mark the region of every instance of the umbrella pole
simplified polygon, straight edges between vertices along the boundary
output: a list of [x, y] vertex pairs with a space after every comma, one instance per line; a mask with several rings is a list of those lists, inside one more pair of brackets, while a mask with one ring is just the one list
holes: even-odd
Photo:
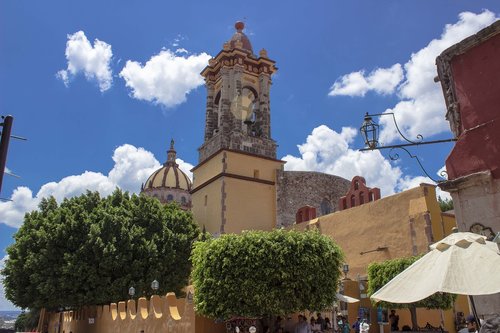
[[477, 331], [479, 331], [479, 330], [481, 326], [479, 318], [477, 314], [477, 312], [473, 298], [473, 296], [472, 295], [468, 295], [468, 296], [471, 306], [473, 314], [476, 320]]

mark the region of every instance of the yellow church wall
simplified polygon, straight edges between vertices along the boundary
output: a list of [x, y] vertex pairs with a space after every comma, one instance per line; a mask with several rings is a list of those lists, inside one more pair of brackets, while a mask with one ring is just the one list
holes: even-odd
[[[371, 301], [367, 298], [366, 291], [360, 290], [360, 282], [366, 289], [367, 269], [369, 264], [373, 262], [381, 262], [386, 260], [410, 256], [427, 252], [430, 244], [437, 240], [442, 238], [444, 234], [442, 224], [446, 224], [444, 230], [450, 230], [451, 220], [442, 221], [441, 213], [436, 198], [434, 185], [423, 184], [412, 189], [352, 208], [326, 215], [304, 223], [295, 224], [289, 229], [302, 230], [318, 229], [322, 234], [329, 235], [341, 247], [345, 255], [345, 262], [349, 264], [348, 280], [344, 280], [345, 294], [358, 298], [361, 302], [348, 305], [349, 321], [351, 326], [356, 319], [360, 307], [369, 308], [372, 327], [378, 328], [376, 308], [372, 308]], [[454, 322], [454, 315], [452, 311], [418, 309], [418, 326], [424, 326], [428, 323], [437, 328], [443, 322], [447, 331], [455, 333]], [[411, 325], [411, 318], [408, 310], [398, 310], [400, 317], [400, 328], [404, 325]], [[430, 239], [429, 227], [431, 228], [434, 240]], [[384, 329], [387, 333], [391, 330], [386, 325]], [[429, 226], [426, 220], [430, 222]]]
[[193, 175], [193, 189], [197, 189], [196, 188], [217, 175], [223, 172], [223, 152], [221, 151], [213, 156], [213, 157], [205, 161], [201, 164], [192, 169]]
[[233, 178], [225, 177], [226, 207], [226, 211], [225, 215], [226, 219], [224, 229], [226, 233], [239, 233], [243, 230], [265, 230], [269, 231], [274, 228], [276, 219], [275, 198], [275, 186]]
[[[231, 174], [235, 174], [246, 177], [254, 178], [274, 182], [276, 181], [276, 170], [281, 170], [285, 162], [261, 158], [253, 155], [249, 155], [228, 151], [227, 154], [226, 161], [227, 165], [224, 172]], [[256, 176], [255, 170], [259, 174]]]
[[205, 226], [206, 231], [214, 234], [220, 232], [222, 193], [221, 189], [224, 179], [220, 178], [211, 183], [192, 194], [192, 212], [196, 223], [202, 228]]
[[[349, 275], [354, 276], [360, 275], [365, 277], [368, 265], [372, 262], [376, 262], [413, 255], [413, 246], [419, 254], [427, 251], [429, 242], [425, 234], [425, 223], [424, 214], [427, 210], [425, 203], [425, 195], [431, 195], [430, 185], [421, 185], [421, 186], [353, 208], [322, 216], [311, 221], [293, 225], [292, 228], [299, 230], [318, 228], [321, 233], [331, 236], [343, 250], [350, 268]], [[380, 247], [387, 247], [387, 249], [361, 254], [362, 252], [375, 250]], [[410, 226], [410, 218], [413, 218], [413, 227]], [[410, 236], [412, 227], [414, 231], [414, 236]]]

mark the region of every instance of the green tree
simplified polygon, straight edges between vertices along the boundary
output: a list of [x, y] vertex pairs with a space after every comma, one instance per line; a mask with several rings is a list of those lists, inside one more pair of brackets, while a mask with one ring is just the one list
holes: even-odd
[[[423, 256], [415, 256], [411, 257], [394, 259], [378, 263], [371, 263], [368, 267], [368, 295], [371, 296], [396, 276]], [[382, 301], [377, 304], [385, 308], [392, 308], [396, 309], [407, 308], [411, 311], [412, 328], [415, 332], [417, 329], [417, 323], [416, 308], [423, 307], [430, 309], [449, 309], [453, 306], [456, 296], [451, 294], [441, 293], [436, 293], [423, 300], [413, 303], [390, 303]]]
[[444, 212], [455, 209], [454, 208], [453, 201], [450, 199], [443, 199], [440, 197], [438, 197], [438, 203], [442, 212]]
[[129, 287], [133, 286], [139, 295], [151, 295], [150, 283], [155, 279], [160, 280], [160, 293], [171, 291], [178, 292], [187, 284], [191, 266], [189, 258], [193, 241], [198, 237], [199, 231], [190, 214], [173, 205], [163, 206], [158, 200], [145, 196], [130, 195], [117, 189], [112, 195], [102, 199], [96, 191], [63, 201], [59, 206], [54, 198], [42, 199], [38, 210], [26, 214], [24, 223], [15, 235], [15, 243], [7, 249], [8, 257], [3, 272], [6, 297], [21, 308], [40, 308], [79, 307], [84, 305], [103, 304], [126, 299]]
[[280, 315], [307, 310], [320, 310], [330, 307], [334, 301], [341, 274], [340, 269], [344, 259], [341, 249], [329, 238], [315, 231], [304, 232], [276, 230], [271, 232], [257, 231], [245, 232], [241, 235], [227, 234], [215, 239], [196, 242], [192, 254], [193, 267], [192, 280], [195, 289], [194, 302], [198, 313], [214, 319], [228, 319], [235, 316], [254, 317], [264, 317], [272, 315]]
[[39, 310], [34, 309], [27, 312], [23, 312], [17, 317], [14, 325], [14, 329], [18, 332], [25, 332], [32, 331], [37, 328], [40, 313]]

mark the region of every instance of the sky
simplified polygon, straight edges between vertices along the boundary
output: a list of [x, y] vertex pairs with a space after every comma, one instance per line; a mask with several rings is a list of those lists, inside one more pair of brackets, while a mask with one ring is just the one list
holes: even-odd
[[[445, 0], [263, 1], [139, 1], [129, 0], [45, 1], [3, 0], [0, 4], [0, 114], [14, 116], [12, 134], [25, 137], [27, 141], [11, 140], [7, 163], [8, 171], [21, 177], [4, 176], [0, 197], [11, 201], [0, 202], [0, 268], [6, 260], [6, 247], [13, 243], [13, 235], [23, 222], [24, 213], [36, 209], [41, 198], [52, 195], [58, 200], [94, 189], [106, 196], [117, 187], [136, 193], [149, 175], [165, 161], [170, 139], [174, 139], [180, 168], [188, 173], [198, 161], [198, 148], [203, 142], [206, 91], [199, 73], [233, 35], [235, 21], [243, 20], [255, 53], [265, 48], [278, 67], [271, 90], [271, 134], [278, 144], [278, 158], [286, 161], [285, 170], [306, 170], [326, 172], [350, 179], [357, 174], [366, 177], [368, 187], [380, 187], [383, 197], [433, 180], [425, 177], [415, 161], [402, 151], [398, 160], [392, 161], [387, 151], [359, 152], [363, 145], [359, 130], [365, 113], [394, 113], [404, 135], [413, 140], [419, 133], [427, 140], [451, 138], [440, 84], [433, 81], [436, 74], [435, 59], [443, 50], [496, 21], [500, 16], [500, 3], [496, 1]], [[419, 157], [427, 172], [436, 180], [453, 145], [441, 144], [414, 148], [410, 151]], [[401, 142], [389, 115], [374, 119], [381, 124], [380, 142], [387, 145]], [[0, 287], [0, 311], [16, 308], [6, 300]]]

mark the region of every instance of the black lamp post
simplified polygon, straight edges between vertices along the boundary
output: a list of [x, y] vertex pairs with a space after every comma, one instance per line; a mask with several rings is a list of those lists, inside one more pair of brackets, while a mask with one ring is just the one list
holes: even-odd
[[[364, 121], [360, 129], [365, 145], [365, 147], [359, 151], [390, 149], [389, 156], [392, 161], [399, 159], [399, 155], [393, 152], [394, 149], [402, 149], [412, 158], [416, 159], [416, 160], [424, 174], [432, 180], [438, 183], [438, 180], [433, 179], [426, 171], [417, 156], [411, 154], [405, 147], [431, 144], [458, 141], [456, 138], [430, 141], [423, 141], [423, 136], [420, 134], [417, 135], [417, 140], [415, 141], [408, 139], [400, 130], [393, 113], [370, 114], [366, 113], [364, 117]], [[392, 116], [396, 130], [399, 134], [407, 143], [402, 144], [381, 146], [379, 143], [379, 125], [372, 119], [376, 116]], [[439, 176], [445, 177], [445, 172]]]
[[155, 279], [151, 284], [151, 287], [153, 290], [155, 294], [159, 288], [159, 282]]
[[131, 299], [134, 297], [135, 293], [135, 289], [134, 287], [130, 287], [128, 291], [128, 293]]
[[373, 123], [372, 116], [367, 113], [365, 114], [363, 125], [360, 127], [360, 131], [363, 137], [365, 144], [368, 148], [369, 149], [375, 149], [378, 145], [379, 125], [374, 122]]

